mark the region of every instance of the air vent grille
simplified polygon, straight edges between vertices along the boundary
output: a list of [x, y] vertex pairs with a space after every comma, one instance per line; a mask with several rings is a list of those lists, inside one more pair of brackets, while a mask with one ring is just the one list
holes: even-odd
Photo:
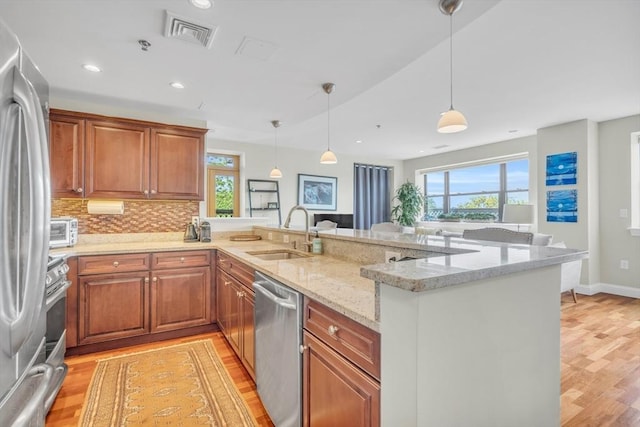
[[177, 15], [169, 11], [166, 11], [165, 37], [172, 38], [176, 38], [182, 40], [199, 44], [206, 48], [211, 48], [217, 28], [216, 26], [194, 22], [194, 21]]

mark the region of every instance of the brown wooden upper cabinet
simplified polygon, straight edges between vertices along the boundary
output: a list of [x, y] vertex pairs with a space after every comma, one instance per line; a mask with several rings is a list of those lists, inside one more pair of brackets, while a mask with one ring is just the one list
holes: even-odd
[[51, 176], [53, 197], [188, 200], [204, 200], [204, 136], [208, 130], [178, 126], [172, 126], [155, 123], [93, 115], [57, 110], [52, 110], [50, 115], [51, 155]]

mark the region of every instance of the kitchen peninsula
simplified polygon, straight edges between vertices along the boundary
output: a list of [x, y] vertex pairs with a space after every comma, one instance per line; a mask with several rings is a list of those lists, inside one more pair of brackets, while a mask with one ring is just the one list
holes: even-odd
[[[498, 244], [435, 236], [376, 233], [341, 229], [320, 232], [326, 254], [287, 260], [263, 260], [251, 255], [247, 251], [277, 249], [305, 239], [304, 232], [276, 227], [255, 226], [253, 231], [264, 239], [253, 242], [233, 242], [215, 235], [212, 243], [182, 243], [177, 232], [170, 241], [85, 242], [62, 251], [72, 256], [125, 253], [217, 249], [301, 292], [308, 297], [381, 335], [381, 424], [387, 426], [460, 425], [491, 426], [510, 425], [559, 425], [560, 363], [559, 314], [560, 263], [587, 257], [586, 252], [546, 247]], [[417, 259], [389, 264], [383, 263], [387, 251]]]

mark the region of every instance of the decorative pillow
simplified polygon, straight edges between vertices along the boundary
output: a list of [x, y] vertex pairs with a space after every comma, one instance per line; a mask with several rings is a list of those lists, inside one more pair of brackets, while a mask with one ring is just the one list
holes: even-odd
[[550, 245], [552, 241], [553, 235], [544, 234], [538, 233], [534, 233], [531, 245], [546, 246]]

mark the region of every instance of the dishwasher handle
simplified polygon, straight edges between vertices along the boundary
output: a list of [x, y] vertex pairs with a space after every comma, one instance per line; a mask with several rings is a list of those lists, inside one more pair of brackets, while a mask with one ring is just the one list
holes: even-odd
[[253, 286], [254, 290], [260, 293], [276, 304], [282, 307], [287, 309], [296, 310], [296, 304], [289, 299], [282, 298], [275, 295], [261, 285], [260, 282], [253, 282]]

